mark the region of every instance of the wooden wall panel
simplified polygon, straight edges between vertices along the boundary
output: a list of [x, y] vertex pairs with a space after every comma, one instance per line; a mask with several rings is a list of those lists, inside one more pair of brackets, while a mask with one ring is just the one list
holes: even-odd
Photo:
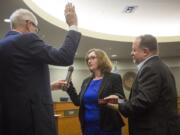
[[[54, 109], [56, 116], [55, 114], [56, 119], [56, 123], [58, 131], [58, 135], [82, 135], [81, 132], [79, 120], [78, 115], [78, 114], [76, 111], [73, 115], [73, 111], [75, 111], [79, 109], [79, 108], [73, 105], [73, 103], [69, 102], [55, 102], [54, 105]], [[125, 125], [122, 129], [122, 134], [124, 135], [128, 135], [128, 121], [127, 119], [123, 117], [124, 123], [125, 121]], [[70, 114], [68, 117], [68, 112], [70, 112]]]

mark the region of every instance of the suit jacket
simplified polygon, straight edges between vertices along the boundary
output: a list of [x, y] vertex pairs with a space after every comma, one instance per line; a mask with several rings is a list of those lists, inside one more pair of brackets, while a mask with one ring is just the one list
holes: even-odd
[[13, 31], [7, 33], [5, 38], [0, 41], [0, 60], [1, 64], [0, 71], [0, 92], [1, 98], [0, 102], [1, 112], [1, 118], [3, 122], [1, 129], [4, 135], [56, 135], [54, 116], [52, 104], [52, 100], [50, 86], [49, 73], [48, 64], [67, 66], [73, 63], [74, 56], [79, 43], [80, 37], [80, 33], [73, 31], [69, 31], [61, 48], [57, 49], [45, 44], [36, 34], [32, 33], [20, 33]]
[[162, 62], [158, 56], [154, 56], [145, 62], [138, 73], [133, 85], [132, 88], [129, 100], [128, 102], [120, 104], [119, 108], [122, 114], [129, 118], [129, 129], [130, 135], [176, 135], [177, 121], [177, 94], [175, 82], [174, 78], [168, 67]]
[[[122, 86], [122, 81], [120, 75], [112, 73], [106, 73], [103, 78], [102, 84], [101, 84], [99, 92], [99, 99], [101, 99], [108, 96], [113, 94], [118, 96], [122, 98], [123, 97], [125, 97], [124, 92]], [[121, 128], [124, 124], [123, 121], [118, 112], [108, 108], [105, 106], [100, 106], [100, 127], [105, 131], [116, 131]], [[68, 92], [69, 95], [72, 101], [75, 105], [80, 106], [79, 113], [80, 122], [83, 129], [84, 125], [84, 113], [85, 111], [83, 101], [83, 97], [90, 83], [93, 78], [92, 75], [84, 80], [82, 84], [80, 93], [78, 95], [74, 87], [71, 85], [67, 92]]]

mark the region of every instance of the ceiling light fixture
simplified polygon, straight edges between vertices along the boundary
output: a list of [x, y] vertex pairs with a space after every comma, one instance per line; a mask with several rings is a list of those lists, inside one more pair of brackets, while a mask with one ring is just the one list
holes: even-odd
[[10, 19], [6, 19], [8, 18], [4, 19], [4, 22], [9, 23], [10, 23]]
[[136, 10], [138, 6], [134, 5], [135, 6], [126, 6], [124, 10], [123, 9], [123, 13], [134, 13]]
[[118, 57], [116, 56], [118, 55], [114, 54], [110, 56], [113, 58]]

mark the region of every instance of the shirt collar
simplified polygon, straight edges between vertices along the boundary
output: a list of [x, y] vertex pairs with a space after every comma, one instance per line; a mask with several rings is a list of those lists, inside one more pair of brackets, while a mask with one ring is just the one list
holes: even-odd
[[5, 34], [5, 38], [6, 37], [10, 35], [15, 35], [20, 34], [22, 33], [17, 31], [11, 30], [13, 31], [9, 31]]
[[153, 55], [147, 58], [137, 65], [138, 71], [139, 71], [146, 61], [147, 61], [153, 57], [157, 56], [158, 55]]

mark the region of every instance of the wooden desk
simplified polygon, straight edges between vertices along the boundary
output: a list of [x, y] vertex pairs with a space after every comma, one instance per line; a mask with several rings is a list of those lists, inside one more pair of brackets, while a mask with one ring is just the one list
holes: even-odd
[[[58, 135], [82, 135], [81, 132], [79, 120], [78, 115], [78, 109], [80, 109], [72, 104], [74, 103], [68, 102], [55, 102], [54, 105], [54, 109], [56, 116], [55, 114], [56, 119], [56, 123], [58, 132]], [[125, 125], [122, 129], [122, 135], [128, 135], [128, 121], [123, 116], [124, 123], [125, 121]]]
[[177, 106], [178, 110], [178, 114], [180, 114], [180, 97], [178, 97], [178, 104], [177, 102], [178, 108]]
[[124, 121], [125, 125], [122, 129], [122, 135], [129, 135], [128, 126], [128, 119], [122, 116], [122, 117]]
[[79, 108], [73, 105], [73, 103], [69, 102], [55, 102], [54, 105], [55, 116], [56, 120], [56, 124], [58, 132], [58, 135], [81, 135], [81, 131], [80, 126], [78, 115]]

